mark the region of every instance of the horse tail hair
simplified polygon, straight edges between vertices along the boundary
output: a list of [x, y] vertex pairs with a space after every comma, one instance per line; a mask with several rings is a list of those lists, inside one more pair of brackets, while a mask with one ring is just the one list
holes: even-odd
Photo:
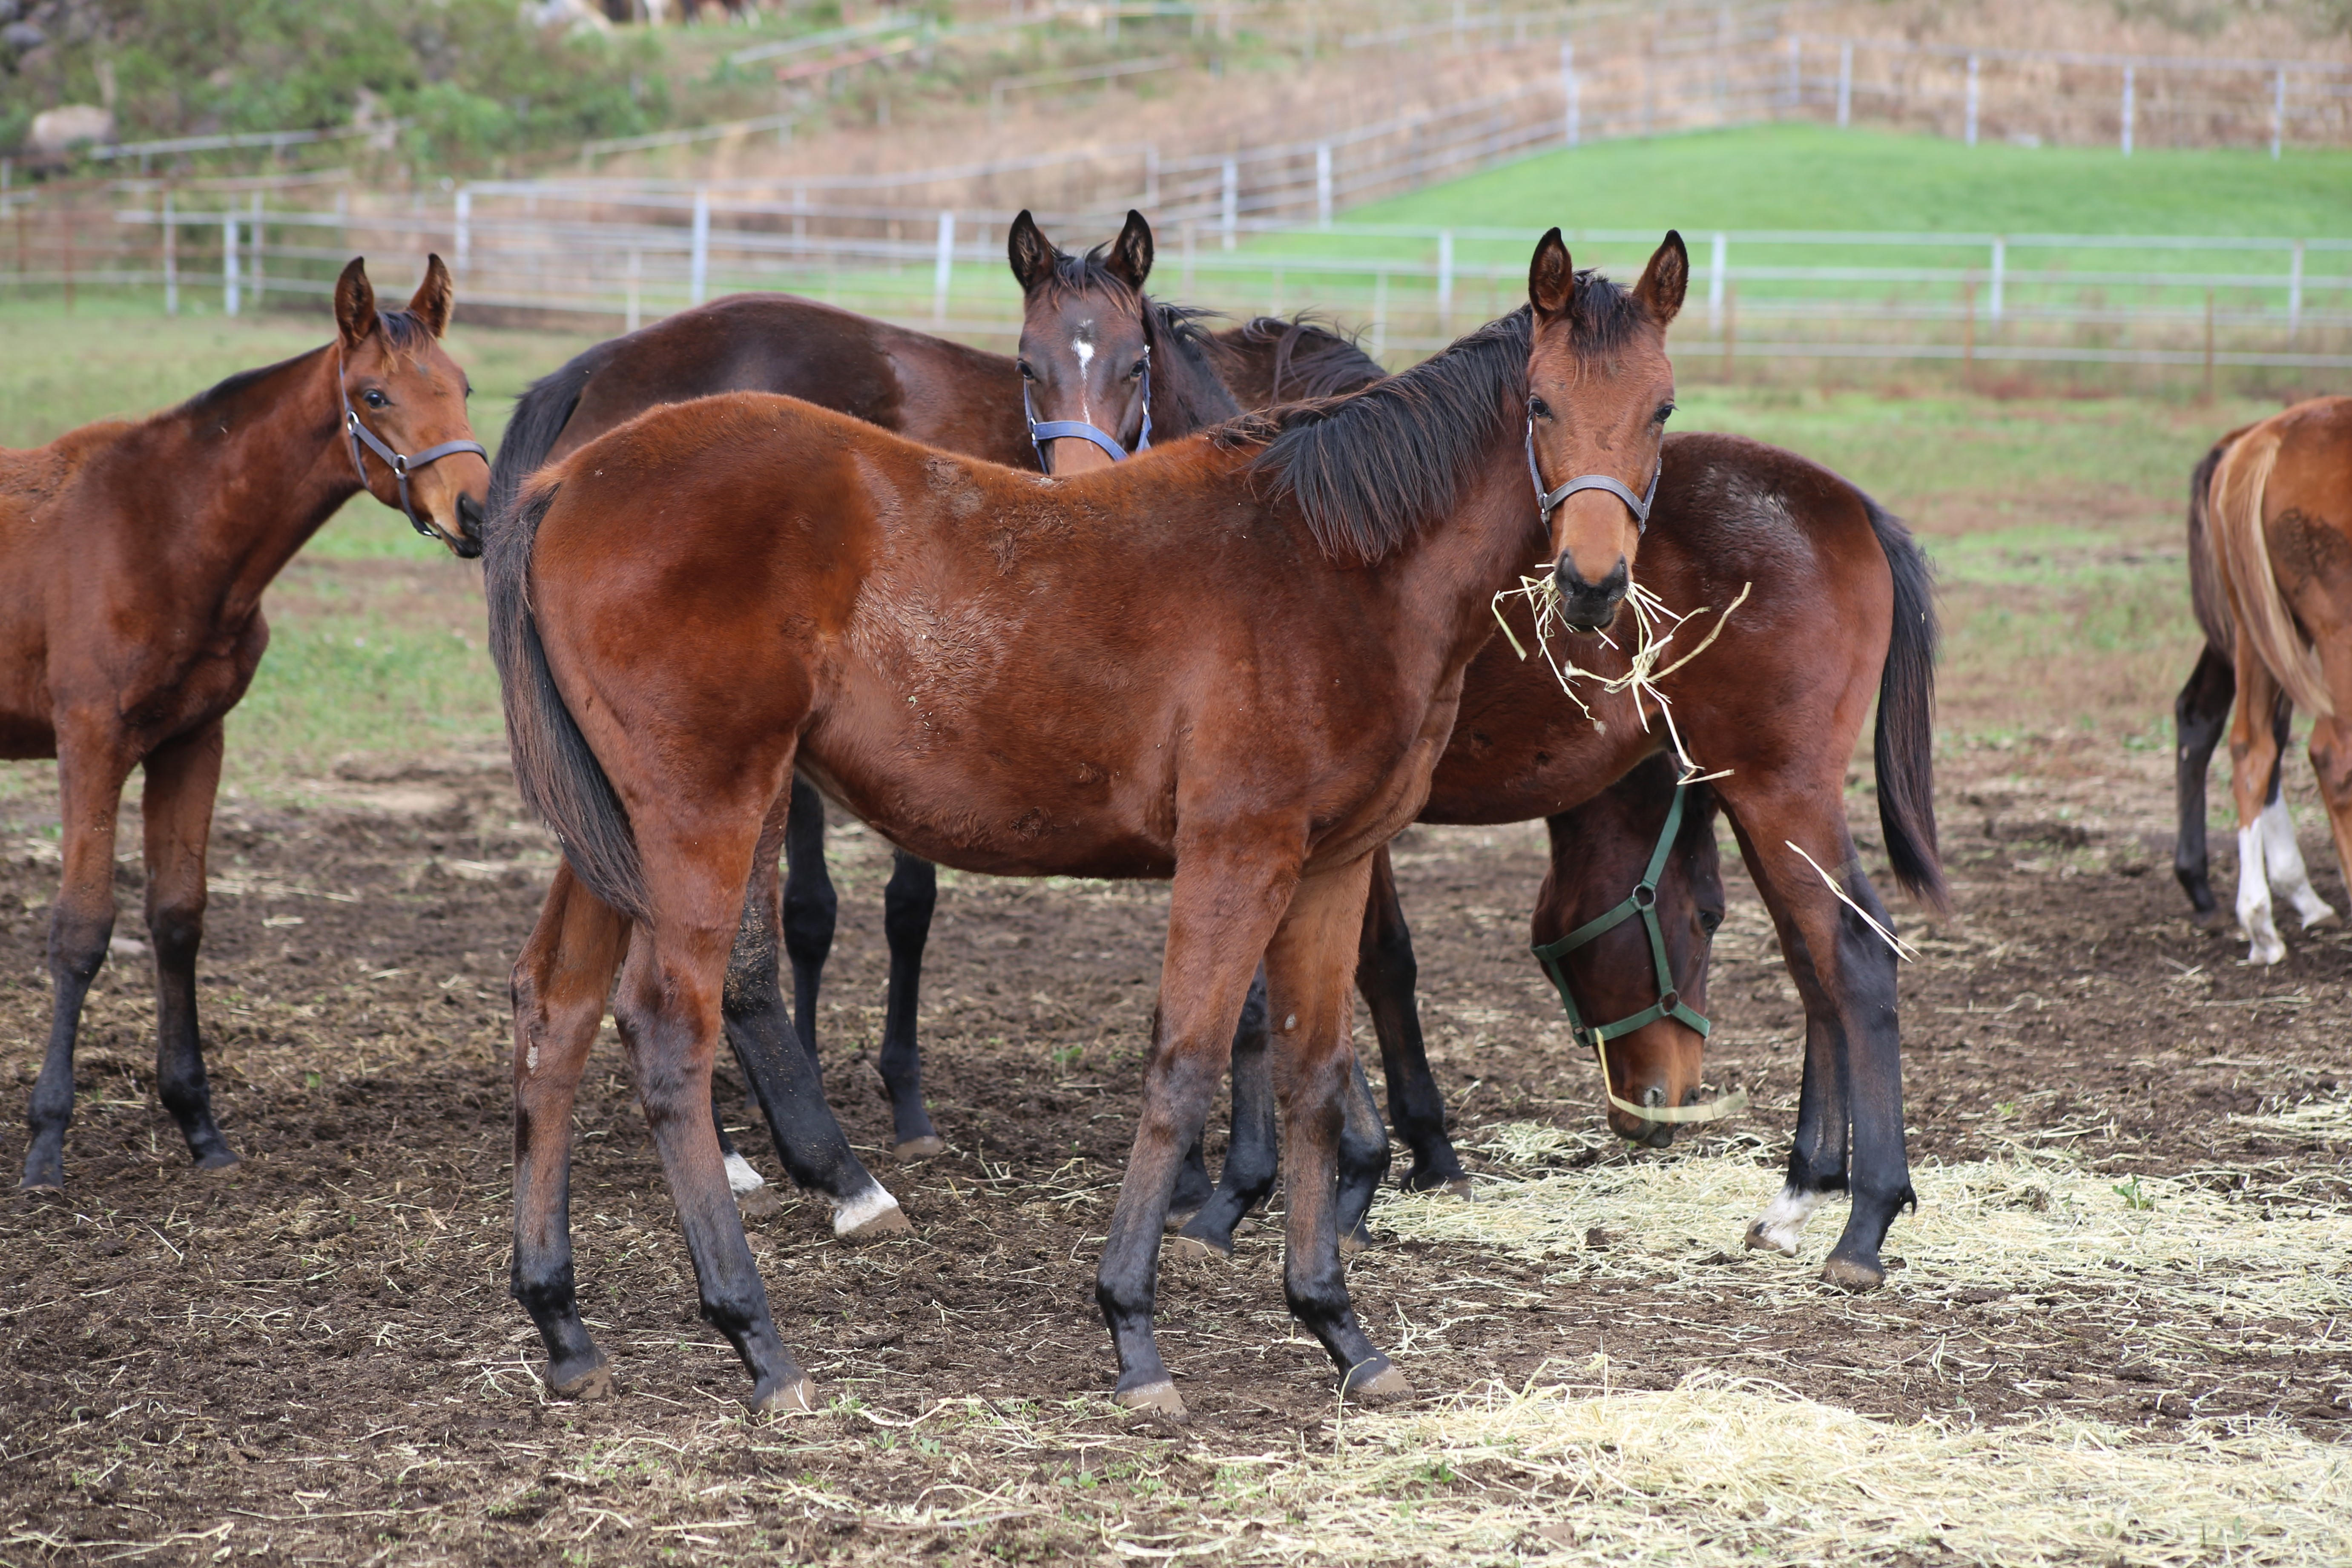
[[2244, 432], [2243, 428], [2223, 437], [2201, 458], [2191, 475], [2188, 517], [2188, 547], [2192, 611], [2210, 647], [2234, 661], [2234, 626], [2211, 540], [2209, 500], [2213, 478], [2228, 450]]
[[2315, 715], [2333, 714], [2333, 702], [2313, 647], [2296, 626], [2293, 613], [2277, 586], [2263, 522], [2264, 496], [2283, 438], [2274, 423], [2256, 426], [2229, 446], [2210, 479], [2207, 501], [2209, 536], [2221, 583], [2226, 608], [2238, 637], [2237, 657], [2252, 654], [2265, 665], [2294, 704]]
[[515, 505], [530, 475], [541, 466], [574, 412], [601, 353], [601, 344], [530, 384], [517, 400], [492, 464], [488, 498], [488, 515], [496, 520]]
[[632, 919], [642, 919], [648, 906], [642, 863], [625, 809], [553, 679], [530, 596], [530, 576], [536, 535], [561, 491], [561, 481], [545, 484], [521, 496], [507, 526], [491, 531], [485, 552], [485, 581], [492, 656], [500, 678], [512, 763], [522, 801], [554, 833], [574, 874], [605, 905]]
[[1883, 667], [1874, 742], [1874, 755], [1880, 820], [1885, 847], [1896, 881], [1930, 909], [1940, 912], [1949, 909], [1949, 891], [1939, 857], [1933, 792], [1932, 718], [1936, 665], [1940, 635], [1929, 563], [1906, 526], [1866, 495], [1861, 496], [1869, 521], [1889, 564], [1893, 586], [1893, 614], [1889, 645]]

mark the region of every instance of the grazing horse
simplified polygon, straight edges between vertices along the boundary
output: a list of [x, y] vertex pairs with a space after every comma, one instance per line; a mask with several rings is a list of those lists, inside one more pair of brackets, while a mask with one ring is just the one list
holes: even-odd
[[[2212, 753], [2225, 731], [2236, 696], [2235, 638], [2230, 610], [2208, 538], [2208, 517], [2214, 477], [2224, 456], [2252, 426], [2225, 435], [2201, 459], [2192, 474], [2188, 521], [2191, 605], [2207, 643], [2175, 703], [2178, 822], [2175, 874], [2189, 899], [2197, 923], [2210, 929], [2224, 921], [2210, 886], [2207, 846], [2207, 778]], [[2269, 881], [2286, 893], [2306, 931], [2336, 925], [2339, 917], [2312, 886], [2283, 795], [2283, 768], [2294, 704], [2282, 691], [2273, 704], [2272, 749], [2275, 755], [2257, 823], [2261, 858]], [[2242, 859], [2241, 888], [2248, 886]], [[2249, 847], [2241, 835], [2242, 858]]]
[[489, 541], [487, 584], [519, 783], [530, 805], [556, 827], [577, 885], [549, 903], [516, 968], [516, 1291], [541, 1330], [558, 1392], [597, 1393], [611, 1380], [578, 1312], [566, 1218], [571, 1104], [616, 970], [614, 1006], [689, 1242], [703, 1310], [745, 1360], [755, 1409], [807, 1404], [810, 1386], [780, 1342], [732, 1201], [708, 1110], [721, 991], [753, 858], [798, 767], [897, 845], [985, 874], [1172, 878], [1169, 939], [1143, 1108], [1097, 1282], [1128, 1405], [1182, 1409], [1151, 1331], [1157, 1257], [1178, 1164], [1202, 1123], [1254, 973], [1264, 961], [1288, 1179], [1286, 1299], [1359, 1396], [1403, 1393], [1404, 1378], [1355, 1322], [1336, 1246], [1336, 1150], [1350, 1095], [1349, 984], [1372, 853], [1417, 813], [1455, 719], [1463, 673], [1489, 634], [1492, 596], [1539, 552], [1567, 626], [1590, 630], [1615, 620], [1640, 536], [1627, 503], [1651, 483], [1674, 386], [1663, 340], [1687, 287], [1687, 254], [1670, 234], [1632, 291], [1574, 271], [1557, 229], [1535, 251], [1530, 307], [1354, 398], [1287, 409], [1084, 475], [1047, 480], [934, 451], [799, 401], [747, 393], [653, 411], [546, 469]]
[[360, 259], [347, 266], [335, 288], [336, 342], [279, 364], [243, 373], [148, 420], [88, 425], [41, 448], [0, 454], [0, 756], [58, 759], [64, 868], [48, 942], [55, 1005], [47, 1055], [31, 1100], [23, 1187], [61, 1187], [63, 1142], [72, 1107], [72, 1057], [81, 1008], [111, 936], [116, 810], [130, 770], [142, 767], [147, 922], [154, 953], [158, 997], [157, 1088], [200, 1167], [236, 1163], [211, 1110], [196, 1021], [194, 968], [206, 900], [205, 849], [223, 752], [223, 719], [244, 695], [268, 642], [261, 595], [294, 552], [361, 488], [465, 557], [478, 554], [488, 468], [467, 422], [467, 377], [439, 347], [453, 300], [449, 274], [436, 256], [406, 311], [380, 311]]
[[[2254, 963], [2275, 964], [2286, 955], [2273, 912], [2270, 881], [2283, 882], [2307, 928], [2336, 922], [2335, 913], [2310, 887], [2280, 792], [2279, 773], [2293, 704], [2315, 716], [2309, 753], [2341, 867], [2352, 868], [2352, 397], [2309, 400], [2230, 436], [2201, 465], [2191, 512], [2191, 590], [2209, 644], [2181, 700], [2181, 847], [2176, 861], [2193, 900], [2203, 883], [2203, 770], [2212, 742], [2187, 721], [2234, 705], [2230, 729], [2233, 796], [2239, 821], [2239, 889], [2235, 909]], [[2189, 857], [2189, 753], [2196, 743], [2205, 749], [2195, 760], [2195, 855]], [[2233, 691], [2218, 702], [2203, 689], [2217, 683], [2216, 668], [2230, 671]]]

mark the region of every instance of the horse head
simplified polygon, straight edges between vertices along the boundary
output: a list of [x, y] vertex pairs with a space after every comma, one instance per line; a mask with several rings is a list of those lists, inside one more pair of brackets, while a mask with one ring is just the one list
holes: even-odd
[[1018, 362], [1024, 399], [1041, 466], [1054, 473], [1071, 474], [1108, 466], [1150, 444], [1151, 335], [1143, 289], [1154, 256], [1150, 226], [1133, 210], [1116, 240], [1076, 257], [1055, 247], [1024, 209], [1013, 225], [1008, 240], [1009, 260], [1025, 298]]
[[428, 257], [425, 277], [404, 310], [379, 311], [362, 258], [349, 262], [335, 289], [341, 431], [362, 484], [377, 500], [404, 512], [420, 533], [437, 538], [460, 558], [479, 556], [489, 479], [488, 454], [473, 437], [467, 409], [470, 382], [440, 344], [455, 300], [450, 274], [437, 255]]
[[1549, 537], [1560, 616], [1573, 631], [1600, 631], [1614, 619], [1630, 586], [1632, 567], [1656, 488], [1664, 424], [1674, 407], [1674, 377], [1665, 349], [1665, 331], [1683, 304], [1688, 279], [1688, 258], [1679, 233], [1669, 231], [1630, 292], [1592, 273], [1577, 274], [1557, 227], [1538, 244], [1528, 279], [1535, 335], [1528, 365], [1527, 448], [1529, 468]]

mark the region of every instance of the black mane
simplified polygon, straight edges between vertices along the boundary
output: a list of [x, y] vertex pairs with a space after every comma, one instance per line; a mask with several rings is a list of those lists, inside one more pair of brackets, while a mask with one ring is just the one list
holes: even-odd
[[[1527, 395], [1527, 365], [1533, 342], [1532, 310], [1526, 306], [1470, 333], [1432, 358], [1349, 396], [1284, 405], [1228, 426], [1226, 440], [1263, 440], [1250, 470], [1297, 502], [1318, 546], [1333, 560], [1368, 563], [1383, 558], [1424, 523], [1449, 514], [1475, 477], [1490, 446], [1522, 417]], [[1582, 272], [1570, 300], [1571, 340], [1580, 354], [1608, 353], [1649, 324], [1648, 310], [1630, 292], [1592, 272]]]
[[1271, 349], [1263, 402], [1317, 400], [1358, 391], [1387, 376], [1387, 370], [1360, 346], [1359, 337], [1329, 318], [1309, 310], [1290, 318], [1259, 316], [1212, 340], [1227, 362], [1227, 381], [1234, 382], [1241, 349]]
[[1145, 298], [1141, 300], [1147, 342], [1153, 347], [1157, 375], [1154, 395], [1173, 398], [1175, 420], [1156, 410], [1154, 415], [1170, 436], [1181, 436], [1234, 418], [1244, 409], [1218, 371], [1214, 339], [1200, 323], [1217, 313], [1203, 308], [1170, 304]]
[[[278, 374], [330, 350], [326, 348], [312, 350], [262, 367], [236, 372], [209, 388], [185, 400], [174, 412], [200, 417]], [[391, 348], [400, 352], [431, 340], [431, 333], [416, 317], [406, 310], [386, 310], [379, 313], [380, 328]]]

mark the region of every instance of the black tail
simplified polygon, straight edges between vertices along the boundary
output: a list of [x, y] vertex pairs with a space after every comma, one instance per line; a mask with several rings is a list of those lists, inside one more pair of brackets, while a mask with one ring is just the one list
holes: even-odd
[[1886, 849], [1896, 880], [1927, 906], [1940, 912], [1949, 908], [1948, 889], [1939, 858], [1933, 798], [1932, 715], [1936, 664], [1939, 636], [1929, 563], [1906, 525], [1864, 495], [1868, 518], [1890, 565], [1894, 592], [1893, 627], [1883, 670], [1874, 745], [1879, 813]]
[[530, 384], [517, 401], [492, 464], [487, 507], [490, 519], [500, 519], [516, 503], [530, 475], [541, 466], [572, 415], [593, 371], [602, 363], [609, 345], [601, 344], [581, 353], [556, 371]]
[[2192, 610], [2210, 647], [2226, 658], [2234, 658], [2234, 628], [2230, 614], [2227, 594], [2221, 584], [2209, 544], [2209, 497], [2214, 473], [2242, 429], [2225, 436], [2204, 455], [2192, 472], [2188, 517], [2188, 544]]
[[530, 599], [530, 572], [537, 532], [561, 490], [551, 484], [522, 495], [504, 525], [490, 531], [485, 553], [485, 579], [492, 657], [500, 676], [512, 762], [522, 801], [557, 837], [575, 876], [606, 905], [633, 919], [643, 919], [648, 905], [641, 861], [625, 810], [553, 680]]

